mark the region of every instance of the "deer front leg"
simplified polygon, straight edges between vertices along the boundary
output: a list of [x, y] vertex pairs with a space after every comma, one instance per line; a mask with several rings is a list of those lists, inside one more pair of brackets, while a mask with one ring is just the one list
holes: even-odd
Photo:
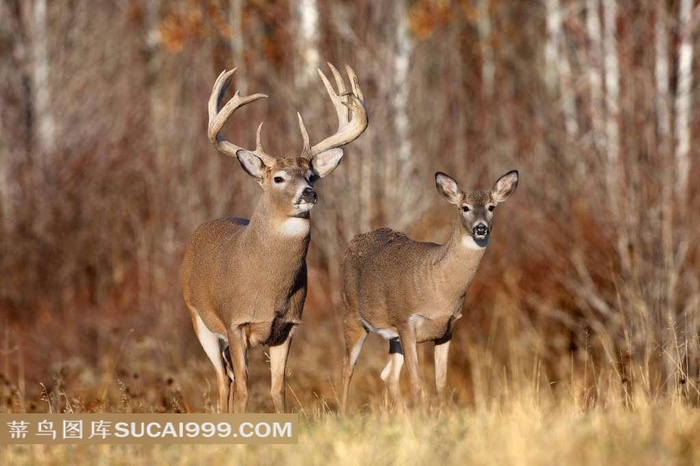
[[229, 349], [235, 378], [232, 385], [235, 385], [235, 398], [234, 403], [229, 403], [229, 412], [244, 413], [248, 402], [248, 373], [247, 369], [248, 363], [247, 357], [248, 345], [247, 339], [242, 329], [237, 327], [228, 332]]
[[409, 377], [411, 392], [411, 400], [414, 405], [418, 403], [422, 396], [422, 385], [419, 372], [417, 350], [417, 344], [414, 330], [412, 326], [409, 326], [404, 329], [399, 329], [399, 335], [402, 348], [403, 348], [405, 361]]
[[341, 413], [346, 413], [350, 385], [356, 364], [362, 348], [368, 334], [368, 332], [354, 315], [350, 311], [346, 310], [346, 316], [343, 322], [343, 329], [345, 345], [345, 354], [343, 364], [343, 388], [341, 402]]
[[442, 396], [446, 385], [446, 381], [448, 360], [448, 355], [450, 343], [451, 340], [447, 339], [448, 340], [436, 340], [434, 350], [435, 380], [438, 398]]
[[285, 341], [278, 345], [269, 347], [270, 364], [271, 372], [271, 395], [277, 413], [285, 413], [285, 389], [286, 367], [288, 355], [292, 339], [290, 334]]

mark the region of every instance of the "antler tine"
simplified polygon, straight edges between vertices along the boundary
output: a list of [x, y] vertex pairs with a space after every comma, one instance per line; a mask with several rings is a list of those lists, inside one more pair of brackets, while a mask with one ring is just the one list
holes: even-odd
[[348, 91], [342, 76], [332, 64], [328, 63], [330, 69], [338, 88], [337, 94], [324, 73], [319, 68], [319, 75], [335, 108], [338, 119], [338, 130], [332, 135], [313, 146], [310, 152], [310, 159], [319, 153], [330, 149], [339, 147], [354, 141], [368, 126], [368, 117], [364, 102], [364, 97], [357, 76], [346, 63], [345, 67], [349, 78], [352, 91]]
[[359, 80], [356, 74], [352, 68], [346, 63], [344, 63], [345, 68], [351, 83], [352, 93], [358, 97], [360, 101], [364, 102], [364, 96], [362, 91], [359, 85]]
[[[238, 90], [233, 96], [224, 106], [220, 108], [221, 102], [225, 93], [232, 81], [232, 77], [236, 69], [234, 69], [228, 71], [224, 70], [218, 77], [215, 82], [208, 103], [209, 122], [208, 129], [208, 137], [217, 150], [229, 156], [235, 156], [237, 151], [244, 148], [223, 139], [220, 133], [223, 126], [226, 122], [236, 110], [256, 100], [267, 97], [267, 95], [258, 93], [247, 96], [241, 96]], [[259, 143], [260, 139], [261, 122], [257, 136], [258, 146], [255, 151], [265, 164], [269, 164], [274, 161], [274, 157], [268, 155], [264, 151]]]
[[342, 76], [335, 66], [328, 62], [327, 63], [335, 80], [338, 91], [338, 95], [341, 96], [347, 92], [345, 84]]
[[339, 95], [335, 91], [333, 87], [328, 79], [324, 73], [319, 69], [319, 75], [325, 87], [334, 107], [336, 111], [339, 122], [339, 125], [344, 122], [348, 121], [348, 109], [343, 105]]
[[258, 127], [256, 131], [256, 148], [254, 152], [258, 157], [262, 159], [265, 164], [269, 166], [276, 159], [272, 156], [268, 155], [265, 151], [262, 143], [262, 139], [261, 135], [264, 122], [261, 122]]
[[303, 143], [302, 153], [301, 156], [304, 157], [309, 157], [311, 154], [310, 139], [301, 115], [299, 112], [297, 112], [300, 131], [302, 135]]

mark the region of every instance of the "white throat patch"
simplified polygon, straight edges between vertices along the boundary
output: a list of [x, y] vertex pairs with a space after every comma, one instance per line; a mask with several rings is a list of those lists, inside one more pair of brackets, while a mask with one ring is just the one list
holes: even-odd
[[309, 233], [310, 225], [309, 219], [301, 218], [291, 217], [282, 222], [278, 230], [280, 234], [284, 236], [293, 237], [304, 236]]
[[469, 249], [477, 250], [481, 250], [485, 249], [486, 246], [481, 246], [475, 242], [475, 241], [471, 235], [463, 235], [462, 238], [462, 245], [463, 245]]

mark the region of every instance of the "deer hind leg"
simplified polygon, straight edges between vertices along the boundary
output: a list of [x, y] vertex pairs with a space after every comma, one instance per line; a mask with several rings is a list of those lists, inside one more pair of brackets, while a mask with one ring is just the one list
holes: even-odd
[[230, 348], [227, 342], [220, 340], [221, 345], [220, 346], [222, 357], [224, 364], [226, 373], [229, 379], [228, 398], [228, 408], [226, 412], [230, 411], [231, 407], [232, 407], [234, 402], [235, 384], [235, 378], [233, 370], [233, 363], [231, 357]]
[[228, 404], [229, 400], [230, 380], [226, 372], [224, 359], [220, 347], [220, 339], [219, 335], [209, 330], [206, 326], [197, 312], [194, 308], [190, 308], [193, 316], [193, 323], [195, 332], [205, 352], [214, 366], [216, 372], [219, 397], [219, 412], [227, 412], [229, 408]]
[[436, 340], [434, 350], [435, 380], [437, 394], [439, 398], [443, 395], [446, 384], [448, 361], [448, 355], [450, 343], [450, 338], [445, 340]]
[[387, 364], [381, 373], [381, 379], [386, 383], [389, 394], [393, 402], [396, 404], [400, 403], [401, 398], [400, 391], [400, 375], [404, 362], [403, 349], [401, 345], [400, 339], [397, 337], [389, 340], [389, 355]]
[[344, 322], [344, 335], [346, 351], [344, 358], [343, 385], [343, 390], [341, 404], [341, 412], [345, 412], [347, 405], [350, 383], [353, 375], [355, 366], [368, 333], [367, 329], [362, 325], [359, 319], [347, 312]]

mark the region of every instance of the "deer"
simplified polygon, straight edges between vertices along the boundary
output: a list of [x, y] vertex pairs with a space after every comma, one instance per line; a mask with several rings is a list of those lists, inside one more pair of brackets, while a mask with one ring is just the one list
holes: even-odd
[[450, 203], [456, 206], [455, 225], [447, 242], [443, 244], [414, 241], [404, 234], [388, 228], [383, 228], [355, 236], [346, 251], [341, 267], [342, 280], [343, 328], [345, 347], [341, 412], [346, 412], [350, 384], [356, 364], [367, 335], [372, 332], [389, 341], [389, 359], [380, 375], [394, 404], [401, 404], [399, 380], [405, 357], [410, 383], [412, 404], [422, 399], [422, 384], [418, 369], [417, 343], [434, 342], [435, 382], [438, 396], [442, 396], [446, 385], [448, 353], [455, 323], [461, 317], [467, 291], [477, 272], [490, 238], [496, 206], [506, 200], [517, 189], [519, 174], [514, 170], [502, 175], [489, 190], [462, 191], [453, 177], [441, 172], [434, 174], [437, 191]]
[[329, 63], [337, 91], [319, 68], [319, 75], [337, 114], [338, 130], [312, 146], [301, 115], [297, 113], [303, 144], [301, 155], [272, 156], [264, 151], [261, 138], [262, 122], [256, 130], [256, 149], [251, 151], [226, 140], [220, 134], [222, 127], [239, 108], [268, 96], [258, 93], [242, 97], [239, 91], [222, 107], [222, 100], [236, 70], [223, 71], [215, 81], [208, 103], [208, 138], [219, 152], [237, 159], [244, 171], [263, 189], [250, 219], [223, 218], [200, 225], [190, 239], [183, 261], [181, 279], [184, 300], [189, 311], [196, 336], [215, 369], [219, 396], [218, 406], [221, 412], [245, 412], [248, 400], [248, 350], [259, 345], [268, 346], [271, 375], [270, 393], [276, 412], [285, 412], [285, 378], [287, 361], [293, 334], [301, 322], [304, 303], [307, 292], [307, 273], [306, 256], [310, 241], [310, 212], [319, 199], [314, 184], [334, 171], [344, 154], [342, 147], [358, 138], [368, 126], [368, 117], [363, 94], [357, 76], [350, 66], [344, 65], [350, 84], [349, 90], [339, 71]]

